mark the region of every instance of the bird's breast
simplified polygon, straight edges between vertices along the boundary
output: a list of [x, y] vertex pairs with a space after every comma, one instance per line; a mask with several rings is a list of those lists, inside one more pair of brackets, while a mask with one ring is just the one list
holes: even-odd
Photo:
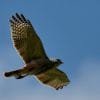
[[46, 59], [42, 59], [44, 58], [40, 59], [33, 60], [29, 63], [26, 64], [26, 67], [24, 67], [27, 71], [29, 74], [36, 74], [46, 70], [47, 68], [48, 70], [48, 65], [50, 68], [50, 61], [49, 61]]

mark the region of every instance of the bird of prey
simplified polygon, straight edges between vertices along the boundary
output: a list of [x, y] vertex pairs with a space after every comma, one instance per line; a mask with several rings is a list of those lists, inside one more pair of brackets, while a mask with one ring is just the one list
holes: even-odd
[[63, 86], [65, 86], [70, 82], [66, 74], [60, 70], [58, 68], [59, 65], [63, 63], [62, 62], [60, 59], [51, 59], [47, 56], [42, 44], [41, 40], [37, 34], [34, 28], [29, 20], [25, 18], [23, 14], [20, 14], [16, 13], [16, 15], [11, 17], [10, 21], [11, 31], [11, 35], [13, 42], [14, 45], [19, 54], [23, 59], [25, 63], [25, 65], [20, 69], [4, 73], [5, 77], [9, 77], [13, 76], [17, 79], [21, 79], [29, 75], [34, 75], [40, 82], [44, 84], [52, 87], [56, 89], [57, 90], [63, 88]]

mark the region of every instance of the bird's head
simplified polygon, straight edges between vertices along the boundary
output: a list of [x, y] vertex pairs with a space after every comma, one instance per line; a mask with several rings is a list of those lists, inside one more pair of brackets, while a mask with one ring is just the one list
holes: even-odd
[[56, 59], [56, 63], [60, 64], [59, 65], [64, 63], [59, 59]]
[[63, 64], [63, 63], [60, 59], [56, 59], [52, 58], [49, 60], [53, 62], [55, 66], [57, 66], [61, 64]]

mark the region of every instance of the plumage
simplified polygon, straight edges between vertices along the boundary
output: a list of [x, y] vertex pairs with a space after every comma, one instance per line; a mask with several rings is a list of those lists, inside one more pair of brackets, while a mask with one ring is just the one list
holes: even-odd
[[25, 18], [23, 14], [20, 14], [20, 15], [16, 13], [16, 16], [12, 16], [12, 18], [10, 20], [11, 30], [11, 34], [13, 42], [13, 43], [15, 47], [19, 53], [19, 54], [23, 59], [25, 63], [24, 67], [20, 69], [14, 71], [6, 72], [5, 71], [5, 76], [8, 77], [14, 76], [17, 79], [21, 79], [28, 75], [32, 75], [36, 76], [38, 80], [39, 80], [44, 84], [48, 85], [56, 89], [60, 89], [62, 88], [69, 83], [69, 80], [66, 74], [58, 69], [56, 67], [63, 63], [62, 62], [60, 59], [52, 60], [47, 57], [49, 56], [47, 56], [41, 41], [39, 37], [36, 32], [31, 23], [28, 19]]
[[12, 38], [15, 46], [18, 51], [26, 63], [30, 62], [32, 59], [44, 58], [48, 58], [47, 57], [42, 44], [40, 39], [36, 33], [34, 29], [27, 19], [25, 19], [25, 18], [21, 13], [21, 16], [17, 14], [16, 13], [16, 17], [12, 16], [12, 21], [15, 23], [11, 23], [12, 34]]
[[46, 71], [45, 72], [38, 75], [36, 75], [39, 80], [43, 82], [42, 83], [50, 86], [56, 88], [54, 89], [58, 89], [62, 87], [62, 89], [64, 85], [65, 86], [69, 84], [69, 80], [65, 73], [56, 68], [53, 68], [53, 69]]

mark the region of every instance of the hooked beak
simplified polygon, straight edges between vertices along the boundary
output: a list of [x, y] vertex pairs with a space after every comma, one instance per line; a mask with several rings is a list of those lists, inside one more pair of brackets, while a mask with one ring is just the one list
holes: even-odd
[[61, 64], [65, 63], [61, 61]]

